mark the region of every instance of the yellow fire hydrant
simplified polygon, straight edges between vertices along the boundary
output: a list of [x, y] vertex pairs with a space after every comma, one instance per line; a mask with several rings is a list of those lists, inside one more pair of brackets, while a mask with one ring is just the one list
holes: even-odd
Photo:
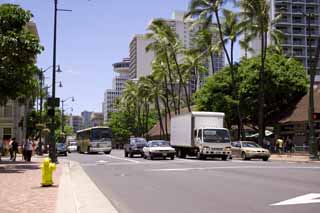
[[45, 158], [42, 164], [41, 163], [42, 179], [41, 185], [44, 186], [52, 186], [53, 182], [52, 178], [53, 172], [56, 168], [56, 164], [51, 162], [50, 158]]

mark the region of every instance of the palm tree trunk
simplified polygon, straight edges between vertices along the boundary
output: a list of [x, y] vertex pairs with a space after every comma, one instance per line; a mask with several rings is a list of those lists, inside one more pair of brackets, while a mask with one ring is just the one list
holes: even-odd
[[165, 89], [164, 87], [165, 93], [165, 100], [166, 98], [165, 108], [167, 108], [167, 111], [169, 115], [169, 119], [171, 120], [171, 111], [169, 103], [169, 94], [168, 90], [169, 92], [167, 78], [165, 75]]
[[179, 114], [178, 113], [178, 109], [177, 111], [178, 108], [175, 100], [174, 90], [175, 92], [174, 88], [172, 74], [172, 72], [169, 59], [168, 54], [166, 51], [165, 55], [166, 61], [168, 72], [169, 79], [171, 88], [171, 92], [170, 92], [172, 97], [173, 105], [174, 105], [175, 115]]
[[212, 52], [210, 50], [210, 58], [211, 62], [212, 74], [216, 73], [215, 72], [214, 63], [213, 58], [214, 56]]
[[262, 145], [263, 143], [265, 133], [264, 128], [264, 106], [265, 102], [264, 93], [264, 77], [265, 59], [266, 49], [267, 47], [265, 46], [267, 41], [266, 40], [265, 33], [263, 30], [263, 23], [261, 23], [261, 66], [259, 76], [259, 100], [258, 98], [259, 104], [258, 117], [259, 137], [259, 144]]
[[[186, 101], [189, 113], [190, 111], [191, 113], [191, 108], [189, 99], [188, 98], [188, 93], [186, 85], [183, 81], [182, 75], [180, 71], [179, 65], [177, 59], [176, 54], [173, 48], [172, 47], [172, 52], [173, 50], [172, 54], [174, 58], [174, 61], [177, 68], [177, 72], [179, 77], [179, 82], [180, 80], [179, 85], [181, 81], [182, 86], [183, 86], [186, 97]], [[179, 94], [180, 96], [180, 91]]]
[[161, 140], [163, 138], [161, 137], [163, 132], [164, 132], [163, 126], [161, 113], [159, 101], [158, 97], [155, 97], [156, 108], [158, 113], [158, 118], [160, 126], [160, 136]]

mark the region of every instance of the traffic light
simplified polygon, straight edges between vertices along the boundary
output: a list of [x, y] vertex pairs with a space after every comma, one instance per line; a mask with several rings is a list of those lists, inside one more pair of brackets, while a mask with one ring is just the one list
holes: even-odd
[[320, 120], [320, 113], [318, 112], [313, 113], [313, 117], [312, 115], [313, 120]]

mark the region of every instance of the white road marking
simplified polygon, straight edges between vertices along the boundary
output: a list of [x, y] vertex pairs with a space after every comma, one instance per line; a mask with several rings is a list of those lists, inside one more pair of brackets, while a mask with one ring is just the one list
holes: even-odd
[[108, 162], [109, 161], [100, 160], [95, 162], [97, 163], [95, 164], [104, 164]]
[[320, 203], [320, 194], [318, 193], [311, 193], [304, 195], [300, 196], [287, 200], [277, 203], [269, 205], [271, 206], [275, 206], [288, 205], [305, 204], [316, 203]]
[[166, 171], [170, 172], [171, 171], [182, 171], [201, 170], [207, 170], [226, 169], [320, 169], [320, 167], [286, 167], [268, 166], [218, 166], [216, 167], [202, 167], [184, 168], [171, 168], [159, 169], [155, 169], [145, 170], [148, 171], [154, 171], [159, 172]]
[[121, 160], [127, 161], [138, 164], [139, 163], [140, 163], [142, 162], [130, 159], [118, 157], [110, 155], [104, 155], [110, 158]]

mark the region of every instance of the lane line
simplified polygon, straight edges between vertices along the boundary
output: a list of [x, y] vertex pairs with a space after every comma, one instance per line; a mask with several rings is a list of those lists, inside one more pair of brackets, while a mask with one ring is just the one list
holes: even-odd
[[139, 161], [133, 160], [132, 159], [128, 159], [120, 157], [118, 157], [110, 155], [104, 155], [107, 157], [115, 159], [127, 161], [138, 164], [142, 162]]
[[320, 169], [320, 167], [286, 167], [268, 166], [226, 166], [222, 167], [204, 167], [182, 168], [172, 168], [158, 169], [154, 169], [144, 170], [147, 171], [159, 172], [166, 171], [164, 172], [177, 171], [183, 171], [202, 170], [208, 170], [227, 169]]

